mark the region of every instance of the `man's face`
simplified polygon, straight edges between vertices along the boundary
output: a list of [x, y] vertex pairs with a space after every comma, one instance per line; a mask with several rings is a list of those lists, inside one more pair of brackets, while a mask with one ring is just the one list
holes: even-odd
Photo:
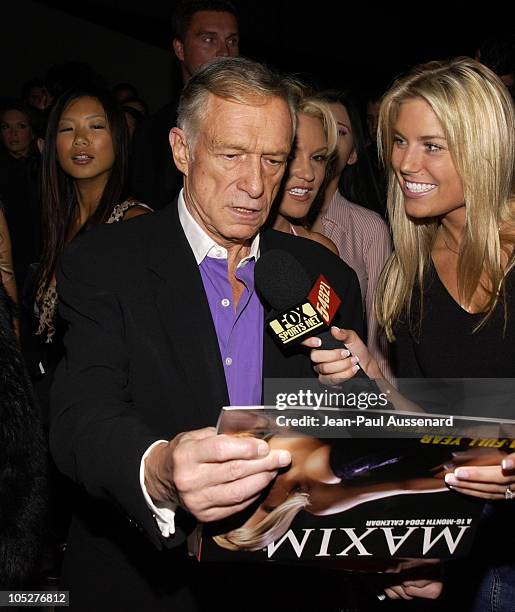
[[257, 233], [267, 218], [285, 169], [292, 142], [293, 132], [291, 116], [287, 103], [279, 98], [269, 98], [265, 104], [254, 106], [233, 102], [208, 94], [206, 114], [199, 128], [193, 151], [188, 150], [184, 132], [176, 127], [171, 131], [171, 141], [175, 162], [184, 175], [184, 195], [187, 208], [198, 223], [217, 243], [228, 248], [237, 244], [246, 245]]
[[186, 82], [194, 72], [217, 57], [237, 57], [239, 53], [239, 33], [237, 20], [232, 13], [218, 11], [199, 11], [194, 14], [189, 27], [184, 36], [184, 40], [174, 39], [173, 44], [175, 53], [181, 64], [183, 79]]

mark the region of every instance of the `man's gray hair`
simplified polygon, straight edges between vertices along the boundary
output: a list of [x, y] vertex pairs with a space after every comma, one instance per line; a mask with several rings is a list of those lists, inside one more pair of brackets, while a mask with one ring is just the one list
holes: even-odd
[[178, 127], [185, 132], [189, 148], [193, 149], [201, 123], [205, 117], [207, 109], [207, 102], [209, 94], [237, 103], [254, 106], [266, 104], [270, 98], [276, 97], [284, 100], [289, 106], [294, 135], [296, 123], [296, 95], [289, 85], [288, 81], [262, 64], [240, 57], [220, 57], [198, 70], [188, 82], [182, 93], [178, 109]]

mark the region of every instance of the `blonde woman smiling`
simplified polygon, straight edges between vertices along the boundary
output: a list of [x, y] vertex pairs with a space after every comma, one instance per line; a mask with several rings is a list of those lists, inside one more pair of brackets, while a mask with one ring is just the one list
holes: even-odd
[[[402, 378], [515, 378], [515, 276], [514, 272], [515, 212], [515, 116], [512, 98], [498, 77], [485, 67], [467, 57], [447, 62], [433, 62], [419, 67], [395, 83], [382, 102], [379, 127], [382, 155], [389, 169], [388, 206], [395, 248], [381, 276], [376, 303], [378, 317], [397, 353], [397, 375]], [[498, 612], [515, 610], [515, 578], [512, 491], [515, 481], [515, 455], [510, 455], [498, 466], [458, 468], [446, 476], [447, 485], [460, 493], [489, 500], [509, 500], [490, 508], [483, 535], [489, 544], [478, 552], [472, 570], [479, 571], [477, 600], [467, 609], [463, 599], [459, 608], [484, 612], [494, 608]], [[333, 351], [313, 351], [312, 358], [325, 382], [340, 381], [353, 375], [350, 359], [342, 359]], [[333, 332], [360, 360], [360, 365], [371, 378], [383, 378], [381, 370], [360, 339], [351, 331], [341, 330]], [[494, 553], [490, 542], [502, 540], [503, 546]]]

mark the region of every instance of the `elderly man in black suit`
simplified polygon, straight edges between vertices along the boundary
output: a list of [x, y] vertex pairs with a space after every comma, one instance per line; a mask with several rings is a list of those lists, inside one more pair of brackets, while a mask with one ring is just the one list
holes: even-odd
[[[222, 405], [261, 403], [265, 377], [314, 377], [307, 350], [285, 355], [263, 330], [267, 310], [254, 289], [253, 268], [260, 255], [273, 248], [291, 251], [314, 281], [321, 271], [346, 303], [333, 320], [336, 325], [362, 331], [361, 297], [355, 272], [318, 243], [270, 230], [261, 233], [284, 172], [294, 136], [295, 112], [287, 84], [263, 66], [240, 58], [220, 58], [193, 75], [181, 97], [178, 126], [169, 133], [174, 159], [184, 176], [184, 187], [174, 204], [157, 213], [123, 224], [98, 228], [74, 242], [62, 259], [57, 276], [61, 315], [69, 326], [65, 337], [66, 355], [57, 372], [53, 393], [51, 447], [56, 463], [77, 485], [74, 513], [65, 560], [63, 586], [70, 589], [71, 609], [112, 611], [225, 609], [245, 610], [262, 609], [259, 598], [248, 596], [257, 589], [277, 593], [266, 609], [312, 609], [320, 596], [321, 576], [316, 570], [272, 571], [270, 567], [198, 564], [187, 556], [186, 539], [197, 523], [222, 519], [250, 506], [291, 459], [286, 451], [270, 450], [266, 442], [250, 437], [217, 436], [212, 426]], [[324, 586], [326, 600], [343, 601], [340, 575]], [[290, 580], [303, 580], [302, 590], [291, 588]], [[350, 362], [335, 348], [335, 361]]]

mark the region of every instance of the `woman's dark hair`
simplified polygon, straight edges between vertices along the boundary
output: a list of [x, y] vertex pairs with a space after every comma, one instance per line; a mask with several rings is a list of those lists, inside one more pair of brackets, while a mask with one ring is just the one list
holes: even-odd
[[143, 107], [143, 111], [137, 111], [145, 118], [149, 113], [149, 109], [147, 104], [139, 97], [132, 96], [127, 98], [120, 103], [119, 104], [126, 110], [128, 110], [124, 107], [135, 108], [131, 107], [131, 103], [137, 103]]
[[127, 198], [127, 187], [129, 156], [129, 143], [125, 117], [111, 94], [105, 90], [89, 89], [75, 89], [62, 94], [56, 102], [49, 117], [42, 157], [41, 174], [42, 225], [43, 247], [41, 263], [36, 281], [36, 288], [38, 297], [42, 295], [49, 285], [59, 256], [65, 248], [70, 228], [76, 217], [79, 206], [73, 178], [66, 174], [61, 168], [57, 158], [57, 138], [59, 122], [63, 112], [72, 101], [88, 96], [97, 99], [103, 107], [106, 114], [112, 136], [114, 155], [114, 163], [96, 210], [86, 223], [85, 228], [101, 224], [107, 221], [115, 206]]
[[345, 167], [339, 181], [338, 190], [346, 199], [384, 215], [384, 207], [381, 187], [375, 170], [366, 147], [367, 142], [363, 125], [356, 101], [350, 91], [342, 91], [330, 90], [321, 92], [317, 96], [331, 103], [338, 103], [345, 107], [349, 117], [357, 159], [356, 163]]
[[122, 105], [121, 108], [123, 112], [129, 114], [135, 120], [136, 126], [140, 125], [145, 119], [145, 115], [140, 111], [133, 107], [128, 105]]
[[71, 61], [66, 63], [52, 65], [48, 70], [45, 76], [45, 83], [48, 91], [55, 100], [69, 91], [83, 89], [87, 90], [94, 89], [102, 89], [106, 88], [104, 79], [89, 64], [82, 62]]
[[120, 82], [113, 87], [111, 91], [114, 96], [116, 96], [122, 91], [130, 91], [130, 97], [138, 98], [138, 92], [136, 88], [133, 84], [126, 82]]
[[12, 110], [16, 110], [26, 115], [28, 123], [30, 124], [31, 128], [33, 128], [34, 116], [31, 108], [24, 101], [17, 99], [10, 98], [2, 100], [0, 104], [0, 115]]

